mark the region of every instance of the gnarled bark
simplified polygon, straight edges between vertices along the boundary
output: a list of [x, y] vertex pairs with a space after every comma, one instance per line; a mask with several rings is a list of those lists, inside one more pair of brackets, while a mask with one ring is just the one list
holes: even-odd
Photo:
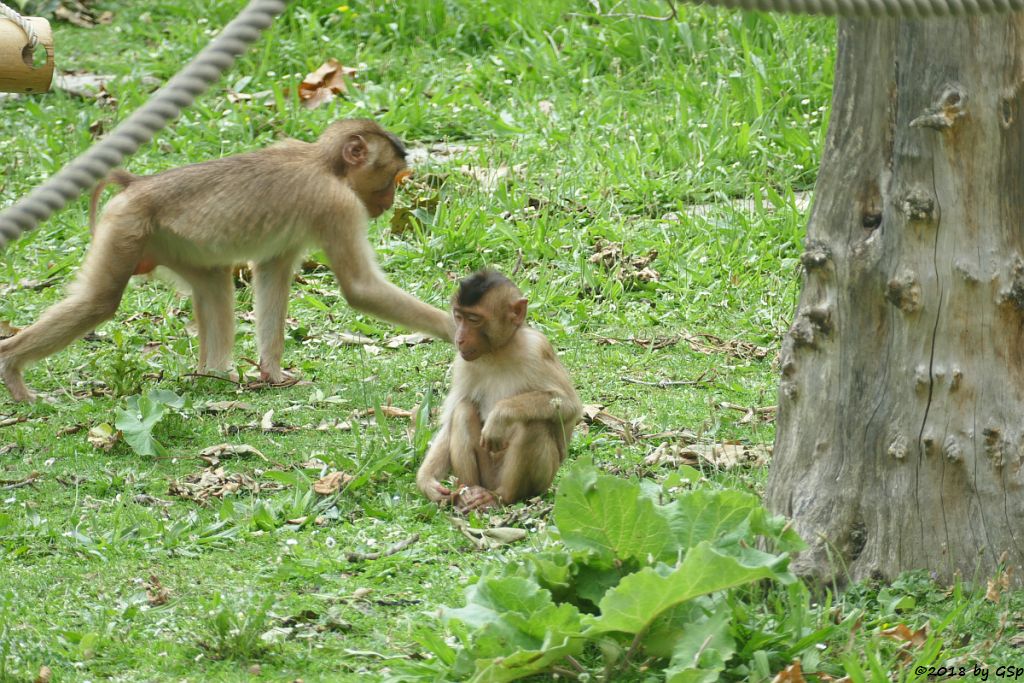
[[1024, 270], [1024, 111], [1022, 107], [1024, 14], [967, 19], [840, 21], [833, 110], [807, 234], [804, 286], [794, 322], [783, 344], [777, 435], [767, 494], [769, 508], [791, 517], [810, 548], [797, 559], [795, 569], [825, 581], [893, 576], [902, 570], [929, 569], [946, 581], [958, 574], [968, 579], [992, 573], [1004, 554], [1012, 567], [1024, 563]]

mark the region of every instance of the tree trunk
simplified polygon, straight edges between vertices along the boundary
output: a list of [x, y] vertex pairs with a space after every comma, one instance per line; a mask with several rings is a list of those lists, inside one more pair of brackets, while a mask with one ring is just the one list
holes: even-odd
[[803, 256], [804, 284], [795, 320], [783, 343], [777, 436], [767, 491], [768, 507], [790, 517], [810, 547], [793, 563], [796, 570], [825, 582], [892, 577], [904, 570], [929, 569], [941, 580], [986, 578], [1001, 564], [1014, 567], [1014, 580], [1021, 581], [1024, 558], [1024, 346], [1020, 335], [1024, 326], [1024, 39], [1024, 13], [967, 19], [899, 20], [840, 20], [832, 114]]

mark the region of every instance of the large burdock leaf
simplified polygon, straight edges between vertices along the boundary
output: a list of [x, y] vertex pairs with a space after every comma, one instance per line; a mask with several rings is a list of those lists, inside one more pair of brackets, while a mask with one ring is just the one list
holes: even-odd
[[761, 509], [761, 504], [757, 496], [733, 490], [712, 490], [698, 489], [688, 492], [679, 498], [670, 506], [671, 512], [670, 525], [681, 547], [692, 547], [703, 541], [709, 541], [717, 545], [731, 544], [750, 536], [751, 516]]
[[549, 592], [540, 588], [533, 582], [520, 577], [501, 577], [485, 576], [467, 590], [467, 605], [461, 609], [443, 609], [442, 618], [446, 623], [455, 620], [474, 630], [455, 665], [455, 671], [473, 675], [470, 680], [478, 682], [500, 683], [547, 671], [551, 666], [566, 657], [579, 654], [583, 646], [580, 630], [580, 614], [576, 608], [567, 604], [555, 605]]
[[557, 490], [553, 518], [567, 547], [571, 549], [591, 549], [604, 554], [609, 553], [620, 560], [635, 559], [642, 563], [649, 563], [662, 559], [674, 559], [677, 549], [667, 513], [648, 498], [639, 494], [639, 485], [616, 477], [598, 475], [590, 463], [582, 461], [564, 476]]
[[653, 567], [646, 567], [622, 579], [616, 587], [608, 591], [600, 603], [600, 616], [585, 618], [590, 628], [584, 634], [589, 637], [604, 632], [620, 632], [635, 634], [643, 632], [662, 614], [675, 606], [699, 596], [731, 588], [767, 578], [789, 579], [785, 570], [789, 558], [751, 551], [744, 552], [742, 558], [718, 552], [707, 540], [688, 550], [682, 562], [674, 567], [663, 564]]

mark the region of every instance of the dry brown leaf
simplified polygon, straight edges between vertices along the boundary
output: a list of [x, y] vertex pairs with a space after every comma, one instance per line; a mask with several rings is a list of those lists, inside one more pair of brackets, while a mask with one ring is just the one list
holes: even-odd
[[10, 337], [18, 333], [22, 329], [13, 325], [8, 321], [0, 321], [0, 338], [5, 338]]
[[168, 490], [168, 494], [203, 504], [207, 503], [210, 498], [219, 498], [242, 491], [247, 491], [255, 494], [261, 492], [282, 490], [283, 486], [274, 482], [262, 483], [247, 475], [239, 473], [226, 474], [223, 468], [210, 467], [199, 472], [170, 483]]
[[464, 165], [460, 166], [458, 170], [463, 173], [473, 178], [479, 183], [482, 190], [488, 193], [493, 193], [503, 181], [510, 177], [511, 174], [521, 174], [526, 167], [525, 164], [518, 164], [510, 168], [509, 166], [502, 165], [495, 168]]
[[[384, 417], [389, 418], [409, 418], [413, 416], [413, 411], [389, 405], [381, 406], [381, 412]], [[355, 412], [353, 416], [360, 417], [367, 417], [376, 414], [374, 408], [360, 410]]]
[[163, 500], [147, 494], [137, 494], [132, 499], [133, 502], [139, 505], [151, 507], [167, 507], [174, 506], [172, 502]]
[[806, 679], [803, 677], [801, 664], [799, 660], [796, 660], [773, 678], [771, 683], [806, 683]]
[[480, 550], [486, 550], [517, 542], [525, 538], [528, 533], [523, 529], [507, 527], [485, 528], [472, 528], [466, 520], [456, 517], [450, 517], [451, 521], [456, 528]]
[[40, 667], [38, 675], [35, 679], [34, 683], [51, 683], [52, 679], [52, 671], [49, 666], [44, 665]]
[[94, 447], [105, 451], [110, 451], [119, 439], [120, 433], [110, 425], [106, 423], [102, 423], [89, 429], [87, 437], [88, 442]]
[[150, 606], [158, 606], [166, 604], [170, 596], [170, 590], [163, 586], [156, 575], [151, 575], [146, 585], [145, 583], [147, 600]]
[[927, 639], [927, 625], [923, 626], [915, 631], [911, 631], [909, 627], [904, 623], [900, 623], [893, 627], [880, 632], [881, 636], [908, 644], [912, 647], [920, 647], [924, 645]]
[[603, 406], [593, 405], [584, 405], [583, 421], [588, 424], [598, 424], [613, 432], [627, 443], [634, 443], [640, 436], [641, 419], [627, 420], [610, 414], [603, 410]]
[[205, 461], [211, 466], [215, 467], [220, 464], [221, 459], [238, 456], [244, 457], [253, 456], [257, 456], [265, 461], [269, 461], [264, 454], [257, 449], [247, 444], [229, 444], [225, 443], [212, 446], [204, 449], [200, 452], [198, 457]]
[[65, 91], [70, 95], [84, 99], [93, 100], [98, 104], [113, 107], [117, 105], [117, 100], [109, 91], [106, 86], [114, 77], [110, 75], [101, 75], [84, 72], [64, 72], [55, 74], [53, 82], [53, 88]]
[[303, 107], [309, 109], [314, 109], [331, 100], [338, 95], [345, 95], [348, 91], [345, 77], [354, 78], [359, 70], [342, 65], [337, 59], [331, 58], [317, 69], [306, 76], [299, 86], [298, 91], [299, 98]]
[[688, 465], [697, 465], [701, 459], [720, 469], [727, 470], [738, 466], [759, 467], [767, 465], [771, 457], [771, 446], [764, 444], [747, 445], [731, 442], [716, 444], [683, 444], [664, 442], [657, 447], [643, 460], [646, 466], [665, 465], [671, 466]]
[[385, 347], [393, 349], [403, 347], [410, 347], [431, 342], [433, 338], [428, 335], [420, 333], [410, 333], [412, 334], [398, 335], [387, 340]]
[[203, 412], [212, 413], [226, 412], [233, 410], [249, 411], [254, 410], [254, 405], [245, 402], [233, 400], [222, 401], [206, 403], [202, 408]]
[[312, 487], [315, 493], [322, 495], [331, 495], [336, 493], [345, 485], [353, 479], [352, 476], [339, 471], [335, 471], [314, 482]]

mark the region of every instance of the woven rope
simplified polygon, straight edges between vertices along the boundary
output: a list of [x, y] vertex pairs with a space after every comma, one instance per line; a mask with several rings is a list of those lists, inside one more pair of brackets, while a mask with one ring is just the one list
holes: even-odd
[[204, 49], [145, 104], [104, 138], [14, 205], [0, 212], [0, 248], [36, 226], [102, 178], [125, 158], [151, 139], [154, 134], [175, 118], [228, 69], [234, 61], [286, 7], [284, 0], [252, 0], [246, 8]]
[[[16, 204], [0, 212], [0, 248], [46, 219], [99, 180], [188, 106], [229, 68], [234, 60], [285, 7], [285, 0], [253, 0], [212, 43], [143, 106], [122, 123], [107, 137], [80, 156]], [[703, 0], [707, 4], [746, 10], [858, 17], [897, 17], [918, 18], [973, 15], [1024, 11], [1024, 0]], [[14, 15], [33, 41], [34, 35], [28, 22], [0, 2], [0, 12], [6, 16]]]
[[38, 38], [31, 23], [17, 12], [5, 4], [0, 1], [0, 15], [1, 15], [13, 21], [20, 26], [25, 33], [28, 39], [30, 47], [34, 50], [38, 43]]

